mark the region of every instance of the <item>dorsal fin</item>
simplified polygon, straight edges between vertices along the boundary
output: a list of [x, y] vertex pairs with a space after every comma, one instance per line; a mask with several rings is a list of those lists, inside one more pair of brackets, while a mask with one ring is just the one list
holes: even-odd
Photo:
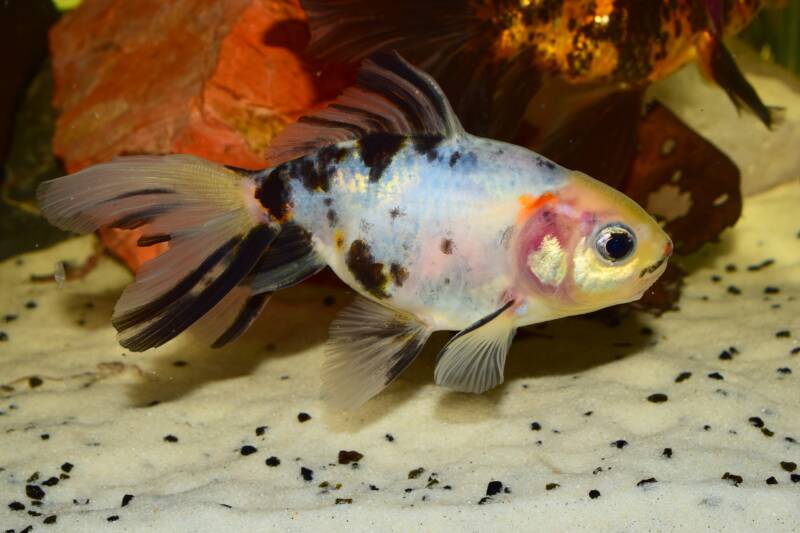
[[408, 63], [397, 52], [376, 54], [365, 60], [360, 68], [355, 86], [347, 89], [327, 108], [302, 118], [297, 122], [287, 127], [275, 140], [267, 151], [267, 157], [271, 165], [278, 165], [329, 145], [349, 140], [357, 139], [373, 133], [388, 133], [402, 135], [421, 135], [449, 137], [461, 135], [464, 131], [440, 87], [430, 76]]

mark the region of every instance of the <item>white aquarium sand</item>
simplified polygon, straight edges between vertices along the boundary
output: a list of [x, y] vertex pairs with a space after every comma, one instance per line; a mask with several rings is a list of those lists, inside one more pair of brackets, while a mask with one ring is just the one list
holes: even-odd
[[[505, 385], [481, 397], [454, 393], [432, 385], [433, 357], [447, 336], [436, 336], [420, 358], [396, 383], [357, 413], [346, 415], [329, 410], [319, 399], [319, 373], [328, 323], [352, 295], [323, 286], [304, 286], [279, 294], [244, 339], [220, 351], [209, 350], [188, 338], [140, 355], [118, 347], [109, 319], [113, 304], [131, 275], [107, 258], [83, 280], [64, 283], [30, 283], [30, 275], [52, 273], [58, 260], [80, 262], [93, 250], [93, 237], [83, 237], [0, 265], [0, 531], [280, 531], [305, 530], [446, 531], [538, 530], [639, 531], [651, 530], [800, 531], [800, 270], [800, 181], [791, 181], [747, 199], [741, 222], [720, 241], [682, 263], [690, 272], [679, 309], [657, 318], [635, 313], [616, 325], [580, 318], [562, 320], [522, 332], [510, 353]], [[746, 168], [745, 183], [753, 191], [759, 179], [785, 179], [786, 175], [756, 176], [748, 136], [759, 127], [748, 122], [738, 139], [737, 159]], [[760, 150], [760, 158], [778, 173], [799, 168], [780, 164], [772, 152]], [[797, 139], [796, 117], [780, 140]]]

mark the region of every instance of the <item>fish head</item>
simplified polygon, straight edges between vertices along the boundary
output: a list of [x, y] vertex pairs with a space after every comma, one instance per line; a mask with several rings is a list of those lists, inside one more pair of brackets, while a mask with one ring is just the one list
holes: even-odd
[[521, 207], [513, 247], [515, 274], [515, 291], [529, 300], [544, 304], [552, 318], [583, 313], [639, 299], [664, 271], [673, 248], [672, 241], [655, 220], [635, 202], [620, 192], [580, 172], [572, 172], [562, 187], [553, 192], [520, 200]]

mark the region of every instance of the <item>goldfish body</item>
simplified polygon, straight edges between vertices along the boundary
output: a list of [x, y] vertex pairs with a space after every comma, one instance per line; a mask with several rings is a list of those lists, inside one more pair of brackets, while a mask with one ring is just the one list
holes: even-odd
[[525, 148], [466, 134], [435, 81], [396, 55], [383, 55], [363, 63], [357, 84], [327, 108], [288, 127], [271, 148], [272, 167], [254, 172], [224, 167], [191, 156], [125, 157], [43, 184], [38, 193], [46, 218], [60, 227], [81, 232], [107, 227], [145, 229], [140, 246], [169, 241], [169, 251], [144, 265], [116, 305], [113, 318], [123, 346], [138, 351], [164, 344], [200, 319], [218, 347], [238, 337], [261, 312], [271, 293], [299, 282], [327, 266], [362, 296], [332, 323], [325, 380], [329, 397], [351, 407], [378, 393], [414, 360], [433, 331], [459, 330], [437, 357], [436, 383], [478, 394], [502, 382], [506, 354], [518, 327], [637, 299], [663, 273], [673, 245], [657, 223], [629, 198], [583, 174], [567, 170]]
[[552, 77], [574, 86], [636, 91], [674, 72], [689, 61], [699, 58], [704, 71], [726, 91], [736, 105], [750, 108], [769, 127], [774, 118], [739, 70], [721, 39], [742, 29], [763, 5], [759, 0], [404, 0], [302, 0], [312, 31], [311, 53], [326, 58], [355, 61], [379, 49], [395, 49], [417, 62], [442, 83], [457, 112], [469, 129], [500, 138], [512, 138], [529, 102]]

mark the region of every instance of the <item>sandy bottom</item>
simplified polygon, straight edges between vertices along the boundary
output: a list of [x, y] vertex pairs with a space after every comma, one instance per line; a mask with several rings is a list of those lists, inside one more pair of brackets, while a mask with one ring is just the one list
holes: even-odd
[[92, 250], [93, 238], [81, 238], [0, 264], [0, 506], [1, 530], [36, 531], [236, 531], [358, 528], [486, 531], [496, 529], [668, 530], [672, 528], [781, 531], [800, 530], [800, 284], [800, 181], [748, 199], [742, 222], [719, 243], [685, 262], [691, 273], [679, 310], [657, 318], [633, 314], [615, 326], [581, 318], [563, 320], [524, 332], [511, 350], [505, 385], [481, 397], [454, 393], [432, 385], [432, 358], [447, 336], [436, 337], [418, 362], [389, 389], [353, 415], [332, 412], [318, 398], [322, 346], [330, 319], [352, 296], [326, 287], [300, 287], [277, 296], [251, 331], [241, 341], [217, 352], [186, 339], [145, 354], [124, 353], [109, 322], [112, 306], [130, 275], [111, 260], [105, 260], [85, 279], [64, 285], [30, 283], [29, 275], [51, 272], [57, 260], [81, 260]]

